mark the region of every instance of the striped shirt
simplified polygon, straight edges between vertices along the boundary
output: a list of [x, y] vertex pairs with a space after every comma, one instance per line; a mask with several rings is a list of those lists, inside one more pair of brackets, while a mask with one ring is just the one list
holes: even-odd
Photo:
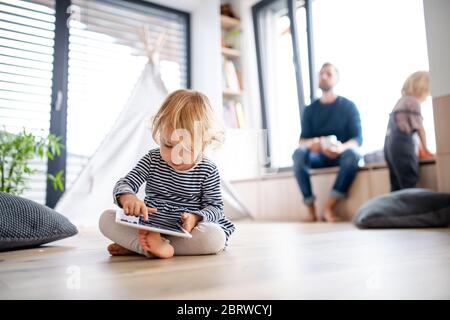
[[120, 206], [116, 199], [118, 195], [127, 193], [136, 194], [142, 184], [146, 182], [145, 191], [146, 195], [144, 201], [147, 206], [157, 208], [158, 214], [175, 224], [179, 222], [181, 214], [185, 212], [193, 213], [201, 216], [204, 222], [211, 222], [219, 224], [226, 234], [226, 240], [234, 232], [235, 227], [225, 216], [218, 169], [216, 165], [209, 159], [205, 157], [191, 169], [186, 171], [178, 171], [169, 166], [161, 157], [159, 147], [149, 151], [128, 174], [117, 182], [113, 190], [114, 203]]

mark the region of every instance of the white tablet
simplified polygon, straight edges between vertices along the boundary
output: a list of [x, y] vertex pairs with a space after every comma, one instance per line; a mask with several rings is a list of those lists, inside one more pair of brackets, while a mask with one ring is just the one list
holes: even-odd
[[187, 238], [191, 238], [193, 236], [188, 232], [182, 228], [180, 224], [175, 225], [175, 226], [162, 223], [160, 222], [162, 221], [158, 214], [156, 213], [149, 214], [149, 219], [146, 221], [139, 217], [130, 215], [126, 215], [122, 209], [118, 209], [116, 212], [116, 223], [118, 223], [127, 226], [150, 231], [157, 232], [168, 235]]

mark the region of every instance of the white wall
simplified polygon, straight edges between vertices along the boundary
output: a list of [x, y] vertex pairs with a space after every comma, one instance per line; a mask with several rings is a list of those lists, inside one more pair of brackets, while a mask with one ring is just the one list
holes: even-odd
[[444, 96], [450, 94], [450, 0], [424, 0], [424, 11], [426, 22], [426, 28], [430, 74], [431, 94], [434, 97]]
[[200, 91], [206, 94], [215, 108], [221, 110], [222, 106], [222, 95], [221, 90], [222, 86], [221, 65], [220, 34], [220, 5], [218, 0], [209, 0], [207, 1], [201, 1], [198, 7], [192, 12], [191, 31], [192, 57], [191, 59], [192, 63], [191, 67], [192, 73], [192, 88]]
[[450, 42], [449, 38], [450, 24], [450, 1], [446, 0], [424, 0], [424, 9], [426, 25], [427, 38], [430, 73], [431, 93], [433, 97], [433, 106], [437, 147], [436, 150], [438, 183], [438, 190], [442, 192], [450, 192], [450, 142], [448, 138], [450, 135], [450, 130], [448, 125], [450, 121]]

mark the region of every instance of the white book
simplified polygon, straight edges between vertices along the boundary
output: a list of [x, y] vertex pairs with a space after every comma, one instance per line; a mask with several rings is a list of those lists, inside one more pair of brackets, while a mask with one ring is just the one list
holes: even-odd
[[225, 59], [224, 64], [224, 68], [227, 84], [227, 88], [234, 91], [240, 91], [240, 86], [239, 81], [234, 63], [230, 60]]

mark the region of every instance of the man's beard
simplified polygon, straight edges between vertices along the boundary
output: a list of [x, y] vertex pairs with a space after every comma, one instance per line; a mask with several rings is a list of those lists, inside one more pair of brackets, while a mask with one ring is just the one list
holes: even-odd
[[319, 88], [324, 92], [328, 92], [331, 91], [332, 88], [333, 87], [325, 84], [319, 84]]

